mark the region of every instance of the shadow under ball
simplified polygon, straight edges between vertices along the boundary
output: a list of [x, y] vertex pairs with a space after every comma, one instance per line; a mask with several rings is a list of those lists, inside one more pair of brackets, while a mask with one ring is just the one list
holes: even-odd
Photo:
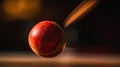
[[64, 49], [66, 44], [66, 41], [64, 32], [60, 26], [55, 22], [51, 21], [42, 21], [40, 22], [33, 27], [30, 32], [28, 37], [28, 41], [31, 48], [35, 54], [45, 57], [54, 57], [61, 53]]

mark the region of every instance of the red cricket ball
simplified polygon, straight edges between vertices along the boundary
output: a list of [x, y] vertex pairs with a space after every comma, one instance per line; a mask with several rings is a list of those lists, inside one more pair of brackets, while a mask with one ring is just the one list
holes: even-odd
[[41, 56], [46, 57], [52, 57], [56, 56], [62, 52], [65, 47], [66, 43], [66, 41], [65, 37], [64, 32], [60, 26], [55, 22], [51, 21], [42, 21], [40, 22], [33, 27], [29, 34], [28, 39], [29, 44], [34, 53]]

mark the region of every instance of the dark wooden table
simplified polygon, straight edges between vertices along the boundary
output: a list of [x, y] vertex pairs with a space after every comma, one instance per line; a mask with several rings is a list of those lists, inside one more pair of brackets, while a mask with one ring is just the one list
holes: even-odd
[[70, 53], [63, 53], [56, 57], [52, 58], [45, 58], [38, 56], [35, 55], [35, 54], [27, 52], [0, 52], [0, 67], [102, 67], [106, 66], [111, 67], [120, 66], [120, 55], [110, 55], [94, 54], [87, 54], [83, 53], [79, 54], [80, 55], [70, 52], [72, 53], [68, 52]]

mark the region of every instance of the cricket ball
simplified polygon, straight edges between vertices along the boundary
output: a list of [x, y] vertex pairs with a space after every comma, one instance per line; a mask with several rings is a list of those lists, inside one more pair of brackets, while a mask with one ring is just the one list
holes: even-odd
[[33, 52], [36, 54], [40, 56], [47, 57], [54, 57], [61, 53], [64, 49], [66, 44], [66, 40], [65, 35], [63, 30], [56, 22], [52, 21], [42, 21], [38, 23], [31, 29], [31, 31], [29, 33], [28, 39], [29, 45]]

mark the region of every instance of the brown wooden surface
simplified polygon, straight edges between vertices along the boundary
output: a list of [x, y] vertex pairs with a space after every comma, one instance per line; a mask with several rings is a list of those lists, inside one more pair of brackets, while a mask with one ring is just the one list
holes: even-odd
[[96, 54], [85, 54], [83, 53], [79, 55], [75, 54], [71, 53], [73, 54], [68, 53], [68, 54], [66, 53], [65, 55], [64, 53], [59, 55], [59, 56], [52, 58], [45, 58], [38, 56], [34, 55], [33, 53], [19, 52], [0, 52], [0, 67], [82, 67], [80, 66], [87, 67], [101, 67], [106, 66], [111, 67], [120, 66], [120, 55], [104, 55], [98, 54], [100, 55]]

